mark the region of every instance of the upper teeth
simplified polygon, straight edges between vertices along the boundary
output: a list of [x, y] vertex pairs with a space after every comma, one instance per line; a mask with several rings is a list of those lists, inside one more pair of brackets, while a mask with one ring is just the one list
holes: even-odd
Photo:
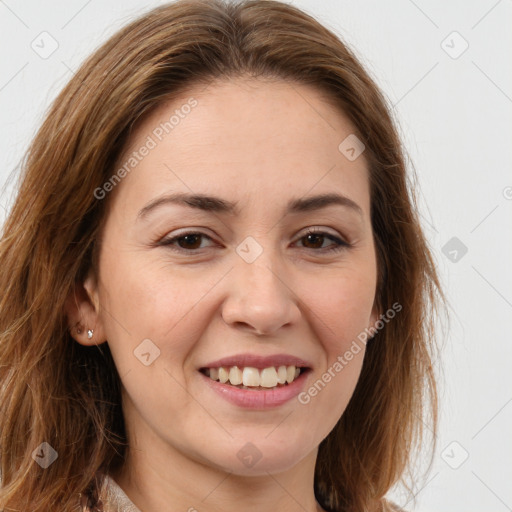
[[241, 368], [237, 366], [228, 367], [210, 368], [206, 370], [206, 373], [211, 379], [220, 381], [222, 383], [229, 383], [233, 385], [241, 385], [253, 387], [265, 387], [270, 388], [281, 384], [290, 383], [300, 375], [300, 369], [292, 365], [288, 366], [283, 366], [276, 367], [270, 367], [260, 370], [253, 367], [245, 367]]

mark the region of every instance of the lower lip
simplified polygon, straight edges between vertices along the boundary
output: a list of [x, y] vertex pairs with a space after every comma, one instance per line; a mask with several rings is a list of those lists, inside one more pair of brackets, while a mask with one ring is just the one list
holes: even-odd
[[207, 385], [222, 397], [231, 403], [240, 407], [251, 409], [267, 409], [279, 406], [289, 401], [298, 395], [304, 387], [305, 381], [310, 371], [309, 369], [302, 373], [290, 384], [267, 390], [256, 390], [242, 389], [228, 384], [224, 384], [214, 380], [200, 372], [201, 376], [205, 379]]

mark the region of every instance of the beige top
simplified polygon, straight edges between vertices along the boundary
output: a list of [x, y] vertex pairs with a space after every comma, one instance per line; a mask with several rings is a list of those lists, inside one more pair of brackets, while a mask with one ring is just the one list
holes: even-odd
[[[106, 475], [100, 493], [100, 498], [102, 506], [102, 512], [141, 512], [131, 501], [125, 493], [112, 477]], [[391, 501], [386, 501], [384, 507], [384, 511], [389, 512], [406, 512]], [[85, 507], [83, 512], [90, 512], [89, 508]]]
[[[103, 512], [142, 512], [133, 503], [111, 476], [106, 475], [103, 481], [102, 487], [99, 494], [100, 504], [101, 504], [100, 509]], [[384, 504], [384, 512], [407, 512], [388, 500]], [[82, 512], [92, 512], [90, 508], [82, 504], [80, 505]], [[0, 486], [1, 484], [1, 474], [0, 472]]]

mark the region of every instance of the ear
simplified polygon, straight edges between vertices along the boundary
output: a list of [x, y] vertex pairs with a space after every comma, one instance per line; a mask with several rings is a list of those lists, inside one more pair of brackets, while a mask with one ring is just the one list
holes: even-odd
[[98, 289], [95, 277], [91, 271], [84, 281], [76, 283], [74, 287], [68, 296], [65, 303], [65, 310], [71, 335], [79, 343], [86, 346], [98, 345], [106, 341], [104, 330], [99, 313], [100, 307]]

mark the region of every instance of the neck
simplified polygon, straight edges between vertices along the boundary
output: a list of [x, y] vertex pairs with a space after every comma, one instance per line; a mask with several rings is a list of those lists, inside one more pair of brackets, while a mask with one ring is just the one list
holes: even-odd
[[[205, 510], [212, 512], [238, 512], [242, 509], [248, 509], [252, 512], [268, 512], [268, 510], [280, 510], [280, 512], [324, 512], [316, 501], [313, 488], [314, 480], [314, 472], [317, 450], [305, 457], [293, 467], [280, 473], [264, 472], [264, 475], [252, 476], [238, 475], [193, 459], [168, 445], [158, 447], [154, 443], [140, 443], [139, 447], [134, 446], [128, 451], [124, 466], [111, 475], [138, 509], [148, 512], [161, 512], [175, 510], [194, 512]], [[140, 446], [151, 446], [159, 449], [141, 449]]]

